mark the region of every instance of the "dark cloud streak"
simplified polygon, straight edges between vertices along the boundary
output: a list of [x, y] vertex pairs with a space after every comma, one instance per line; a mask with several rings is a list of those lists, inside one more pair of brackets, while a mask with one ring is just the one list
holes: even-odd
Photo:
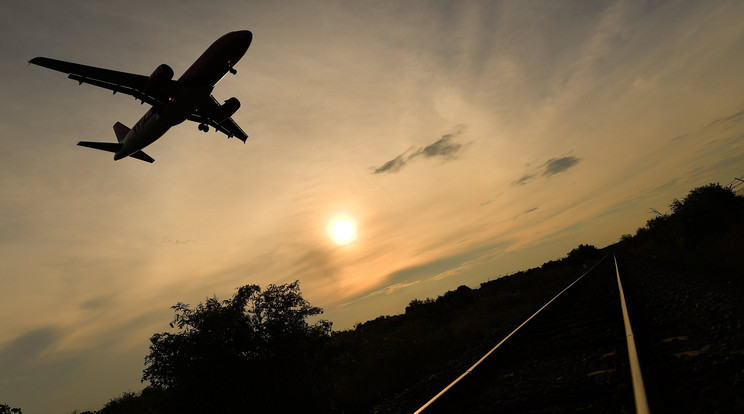
[[744, 119], [744, 111], [739, 111], [739, 112], [726, 116], [719, 118], [711, 122], [702, 129], [704, 129], [723, 124], [734, 124], [740, 122]]
[[538, 176], [547, 177], [564, 172], [578, 164], [582, 159], [571, 155], [557, 158], [552, 158], [543, 164], [535, 171], [523, 174], [521, 177], [512, 182], [512, 186], [523, 186]]
[[428, 158], [440, 156], [445, 159], [453, 159], [458, 151], [461, 149], [462, 145], [457, 143], [452, 143], [452, 134], [446, 134], [441, 139], [412, 155], [409, 159], [419, 155], [423, 155]]
[[532, 179], [536, 175], [532, 174], [525, 174], [520, 178], [512, 183], [512, 185], [524, 185]]
[[389, 161], [384, 164], [380, 167], [375, 169], [373, 173], [374, 174], [382, 173], [386, 172], [393, 173], [398, 172], [408, 161], [411, 157], [406, 158], [404, 153]]
[[52, 346], [59, 336], [56, 330], [51, 328], [41, 328], [29, 332], [13, 340], [0, 350], [0, 366], [3, 366], [6, 375], [10, 373], [17, 374], [25, 370], [46, 350]]
[[447, 134], [442, 136], [439, 140], [421, 149], [416, 150], [410, 149], [391, 160], [385, 163], [380, 167], [374, 169], [373, 174], [388, 173], [394, 173], [399, 171], [408, 163], [420, 156], [427, 158], [433, 158], [437, 157], [447, 161], [454, 160], [457, 154], [462, 148], [462, 144], [453, 142], [453, 134]]
[[549, 176], [557, 174], [565, 171], [579, 163], [580, 159], [573, 156], [565, 156], [567, 157], [555, 158], [550, 160], [544, 164], [545, 169], [542, 174], [542, 176]]

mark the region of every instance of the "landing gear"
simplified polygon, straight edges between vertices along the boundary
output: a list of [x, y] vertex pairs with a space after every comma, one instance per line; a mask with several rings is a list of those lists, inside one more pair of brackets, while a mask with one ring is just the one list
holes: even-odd
[[230, 73], [234, 75], [237, 74], [237, 70], [232, 67], [230, 67], [229, 70]]
[[205, 132], [205, 133], [209, 131], [209, 129], [208, 125], [202, 123], [198, 125], [198, 129], [201, 131]]

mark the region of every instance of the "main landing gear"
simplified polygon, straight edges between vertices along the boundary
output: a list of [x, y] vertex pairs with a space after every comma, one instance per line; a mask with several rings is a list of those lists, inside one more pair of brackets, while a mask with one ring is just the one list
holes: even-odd
[[208, 125], [202, 123], [198, 125], [198, 129], [201, 131], [205, 132], [205, 133], [209, 131], [209, 129]]

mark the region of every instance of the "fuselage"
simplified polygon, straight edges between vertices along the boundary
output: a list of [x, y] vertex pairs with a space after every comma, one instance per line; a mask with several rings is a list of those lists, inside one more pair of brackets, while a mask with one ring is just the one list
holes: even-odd
[[217, 40], [191, 65], [177, 81], [183, 86], [178, 95], [169, 98], [169, 102], [161, 107], [151, 107], [126, 135], [121, 141], [122, 145], [121, 149], [115, 153], [114, 158], [116, 160], [129, 156], [151, 144], [158, 139], [172, 127], [186, 120], [200, 101], [204, 99], [209, 99], [215, 84], [227, 74], [246, 52], [252, 40], [252, 33], [246, 30], [228, 33]]

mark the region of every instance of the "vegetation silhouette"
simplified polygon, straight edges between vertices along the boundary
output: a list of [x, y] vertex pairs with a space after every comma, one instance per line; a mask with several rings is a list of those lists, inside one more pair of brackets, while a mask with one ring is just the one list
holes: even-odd
[[313, 399], [314, 378], [317, 350], [322, 341], [330, 336], [331, 323], [323, 319], [310, 325], [307, 318], [323, 313], [320, 308], [312, 306], [301, 296], [298, 281], [289, 284], [271, 285], [263, 292], [257, 285], [243, 285], [231, 299], [221, 301], [211, 298], [193, 308], [183, 302], [173, 306], [175, 316], [171, 325], [180, 331], [176, 333], [157, 333], [151, 337], [150, 353], [145, 360], [146, 367], [142, 379], [150, 382], [150, 389], [183, 412], [243, 412], [247, 407], [257, 411], [286, 411], [299, 410]]
[[744, 256], [741, 252], [744, 229], [744, 197], [736, 194], [728, 187], [723, 187], [719, 184], [710, 184], [693, 189], [683, 200], [675, 199], [670, 205], [671, 213], [661, 215], [648, 220], [646, 226], [638, 229], [635, 236], [623, 235], [618, 246], [640, 256], [652, 256], [656, 258], [683, 263], [698, 269], [711, 268], [725, 270], [741, 269], [744, 264]]
[[490, 280], [475, 288], [461, 286], [436, 298], [413, 299], [401, 315], [382, 316], [345, 331], [332, 331], [330, 322], [323, 320], [310, 324], [306, 320], [323, 312], [302, 298], [298, 282], [279, 286], [271, 285], [264, 291], [254, 285], [245, 285], [229, 300], [208, 299], [194, 308], [181, 303], [174, 306], [175, 315], [172, 325], [179, 332], [153, 334], [142, 380], [151, 382], [141, 393], [126, 393], [112, 400], [97, 413], [242, 412], [358, 412], [383, 411], [386, 402], [412, 388], [425, 387], [427, 392], [440, 389], [481, 356], [481, 349], [487, 349], [506, 334], [610, 250], [619, 249], [634, 254], [682, 261], [683, 265], [738, 269], [744, 264], [741, 253], [741, 236], [744, 232], [744, 198], [717, 183], [693, 189], [685, 199], [672, 201], [670, 213], [650, 220], [632, 236], [625, 234], [617, 244], [601, 249], [583, 244], [572, 250], [564, 258], [548, 262], [539, 267]]
[[9, 405], [5, 404], [0, 404], [0, 414], [22, 414], [22, 410], [19, 408], [13, 408]]

